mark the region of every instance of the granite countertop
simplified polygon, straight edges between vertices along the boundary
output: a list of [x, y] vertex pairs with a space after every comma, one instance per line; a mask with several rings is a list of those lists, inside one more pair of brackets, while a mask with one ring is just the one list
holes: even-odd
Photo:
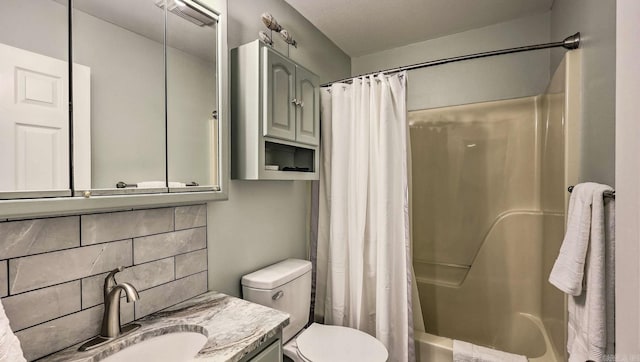
[[78, 348], [82, 343], [73, 346], [40, 360], [50, 362], [95, 362], [138, 342], [157, 336], [173, 332], [199, 332], [208, 337], [208, 341], [195, 358], [193, 362], [234, 362], [238, 361], [275, 335], [284, 327], [289, 324], [289, 315], [273, 309], [220, 293], [211, 291], [171, 307], [149, 315], [134, 322], [142, 325], [138, 330], [95, 349], [79, 353]]

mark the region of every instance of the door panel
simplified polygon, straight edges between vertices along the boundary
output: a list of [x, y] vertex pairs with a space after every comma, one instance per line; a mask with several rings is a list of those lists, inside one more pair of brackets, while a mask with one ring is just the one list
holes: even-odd
[[265, 79], [263, 80], [264, 98], [264, 134], [268, 136], [290, 140], [295, 140], [296, 133], [295, 114], [295, 105], [293, 101], [295, 97], [295, 65], [288, 60], [267, 48], [264, 48], [264, 71]]
[[67, 175], [60, 174], [60, 170], [65, 168], [60, 164], [64, 159], [61, 154], [63, 151], [60, 144], [60, 139], [64, 138], [63, 129], [29, 124], [18, 124], [16, 126], [15, 144], [16, 156], [16, 181], [17, 189], [22, 190], [47, 190], [52, 188], [52, 185], [62, 184]]
[[296, 71], [296, 97], [300, 102], [297, 108], [297, 116], [296, 139], [299, 142], [315, 145], [319, 145], [319, 80], [317, 76], [297, 66]]

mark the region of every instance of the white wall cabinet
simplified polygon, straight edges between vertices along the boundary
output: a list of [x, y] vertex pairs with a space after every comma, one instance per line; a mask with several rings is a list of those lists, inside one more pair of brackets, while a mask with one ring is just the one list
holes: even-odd
[[319, 115], [319, 80], [318, 76], [258, 40], [231, 50], [232, 154], [232, 178], [250, 180], [314, 180], [318, 178], [320, 132]]

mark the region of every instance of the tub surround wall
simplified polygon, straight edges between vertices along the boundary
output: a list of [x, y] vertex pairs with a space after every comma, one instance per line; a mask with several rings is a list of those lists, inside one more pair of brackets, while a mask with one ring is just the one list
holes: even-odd
[[565, 118], [567, 101], [564, 64], [562, 71], [557, 74], [547, 92], [540, 96], [409, 112], [413, 169], [413, 226], [414, 264], [427, 332], [440, 336], [459, 339], [547, 361], [563, 360], [565, 315], [563, 294], [547, 282], [548, 274], [558, 253], [564, 229], [564, 210], [567, 197], [566, 186], [576, 174], [574, 166], [579, 162], [566, 163], [565, 150], [572, 150], [574, 118]]
[[[567, 210], [570, 195], [566, 190], [567, 186], [578, 184], [580, 169], [581, 130], [582, 125], [574, 120], [580, 118], [579, 100], [576, 107], [576, 99], [581, 87], [580, 62], [583, 54], [581, 50], [567, 53], [555, 72], [546, 92], [541, 98], [539, 137], [545, 142], [541, 149], [540, 190], [541, 209], [544, 213], [542, 229], [543, 241], [542, 247], [543, 255], [542, 273], [544, 277], [541, 284], [542, 307], [540, 316], [560, 356], [566, 357], [566, 333], [567, 319], [565, 306], [565, 296], [547, 280], [560, 249], [562, 240], [559, 236], [564, 234], [566, 216], [563, 210]], [[556, 177], [563, 174], [565, 177]]]
[[140, 300], [134, 304], [121, 299], [121, 319], [124, 324], [207, 291], [207, 215], [206, 205], [173, 207], [14, 221], [0, 222], [0, 295], [12, 328], [20, 340], [27, 360], [33, 360], [70, 346], [99, 333], [103, 310], [103, 282], [107, 272], [119, 266], [128, 267], [116, 276], [117, 281], [132, 283], [140, 293]]

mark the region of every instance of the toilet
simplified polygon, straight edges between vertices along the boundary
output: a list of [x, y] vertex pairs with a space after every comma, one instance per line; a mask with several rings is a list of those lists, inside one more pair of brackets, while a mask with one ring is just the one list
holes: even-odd
[[249, 301], [267, 306], [288, 313], [290, 317], [290, 324], [283, 329], [283, 343], [284, 355], [296, 362], [351, 362], [355, 361], [382, 362], [386, 361], [388, 357], [388, 352], [382, 343], [368, 334], [352, 328], [319, 324], [315, 323], [306, 328], [309, 318], [311, 290], [311, 263], [305, 260], [293, 259], [288, 259], [246, 275], [242, 277], [243, 298]]

